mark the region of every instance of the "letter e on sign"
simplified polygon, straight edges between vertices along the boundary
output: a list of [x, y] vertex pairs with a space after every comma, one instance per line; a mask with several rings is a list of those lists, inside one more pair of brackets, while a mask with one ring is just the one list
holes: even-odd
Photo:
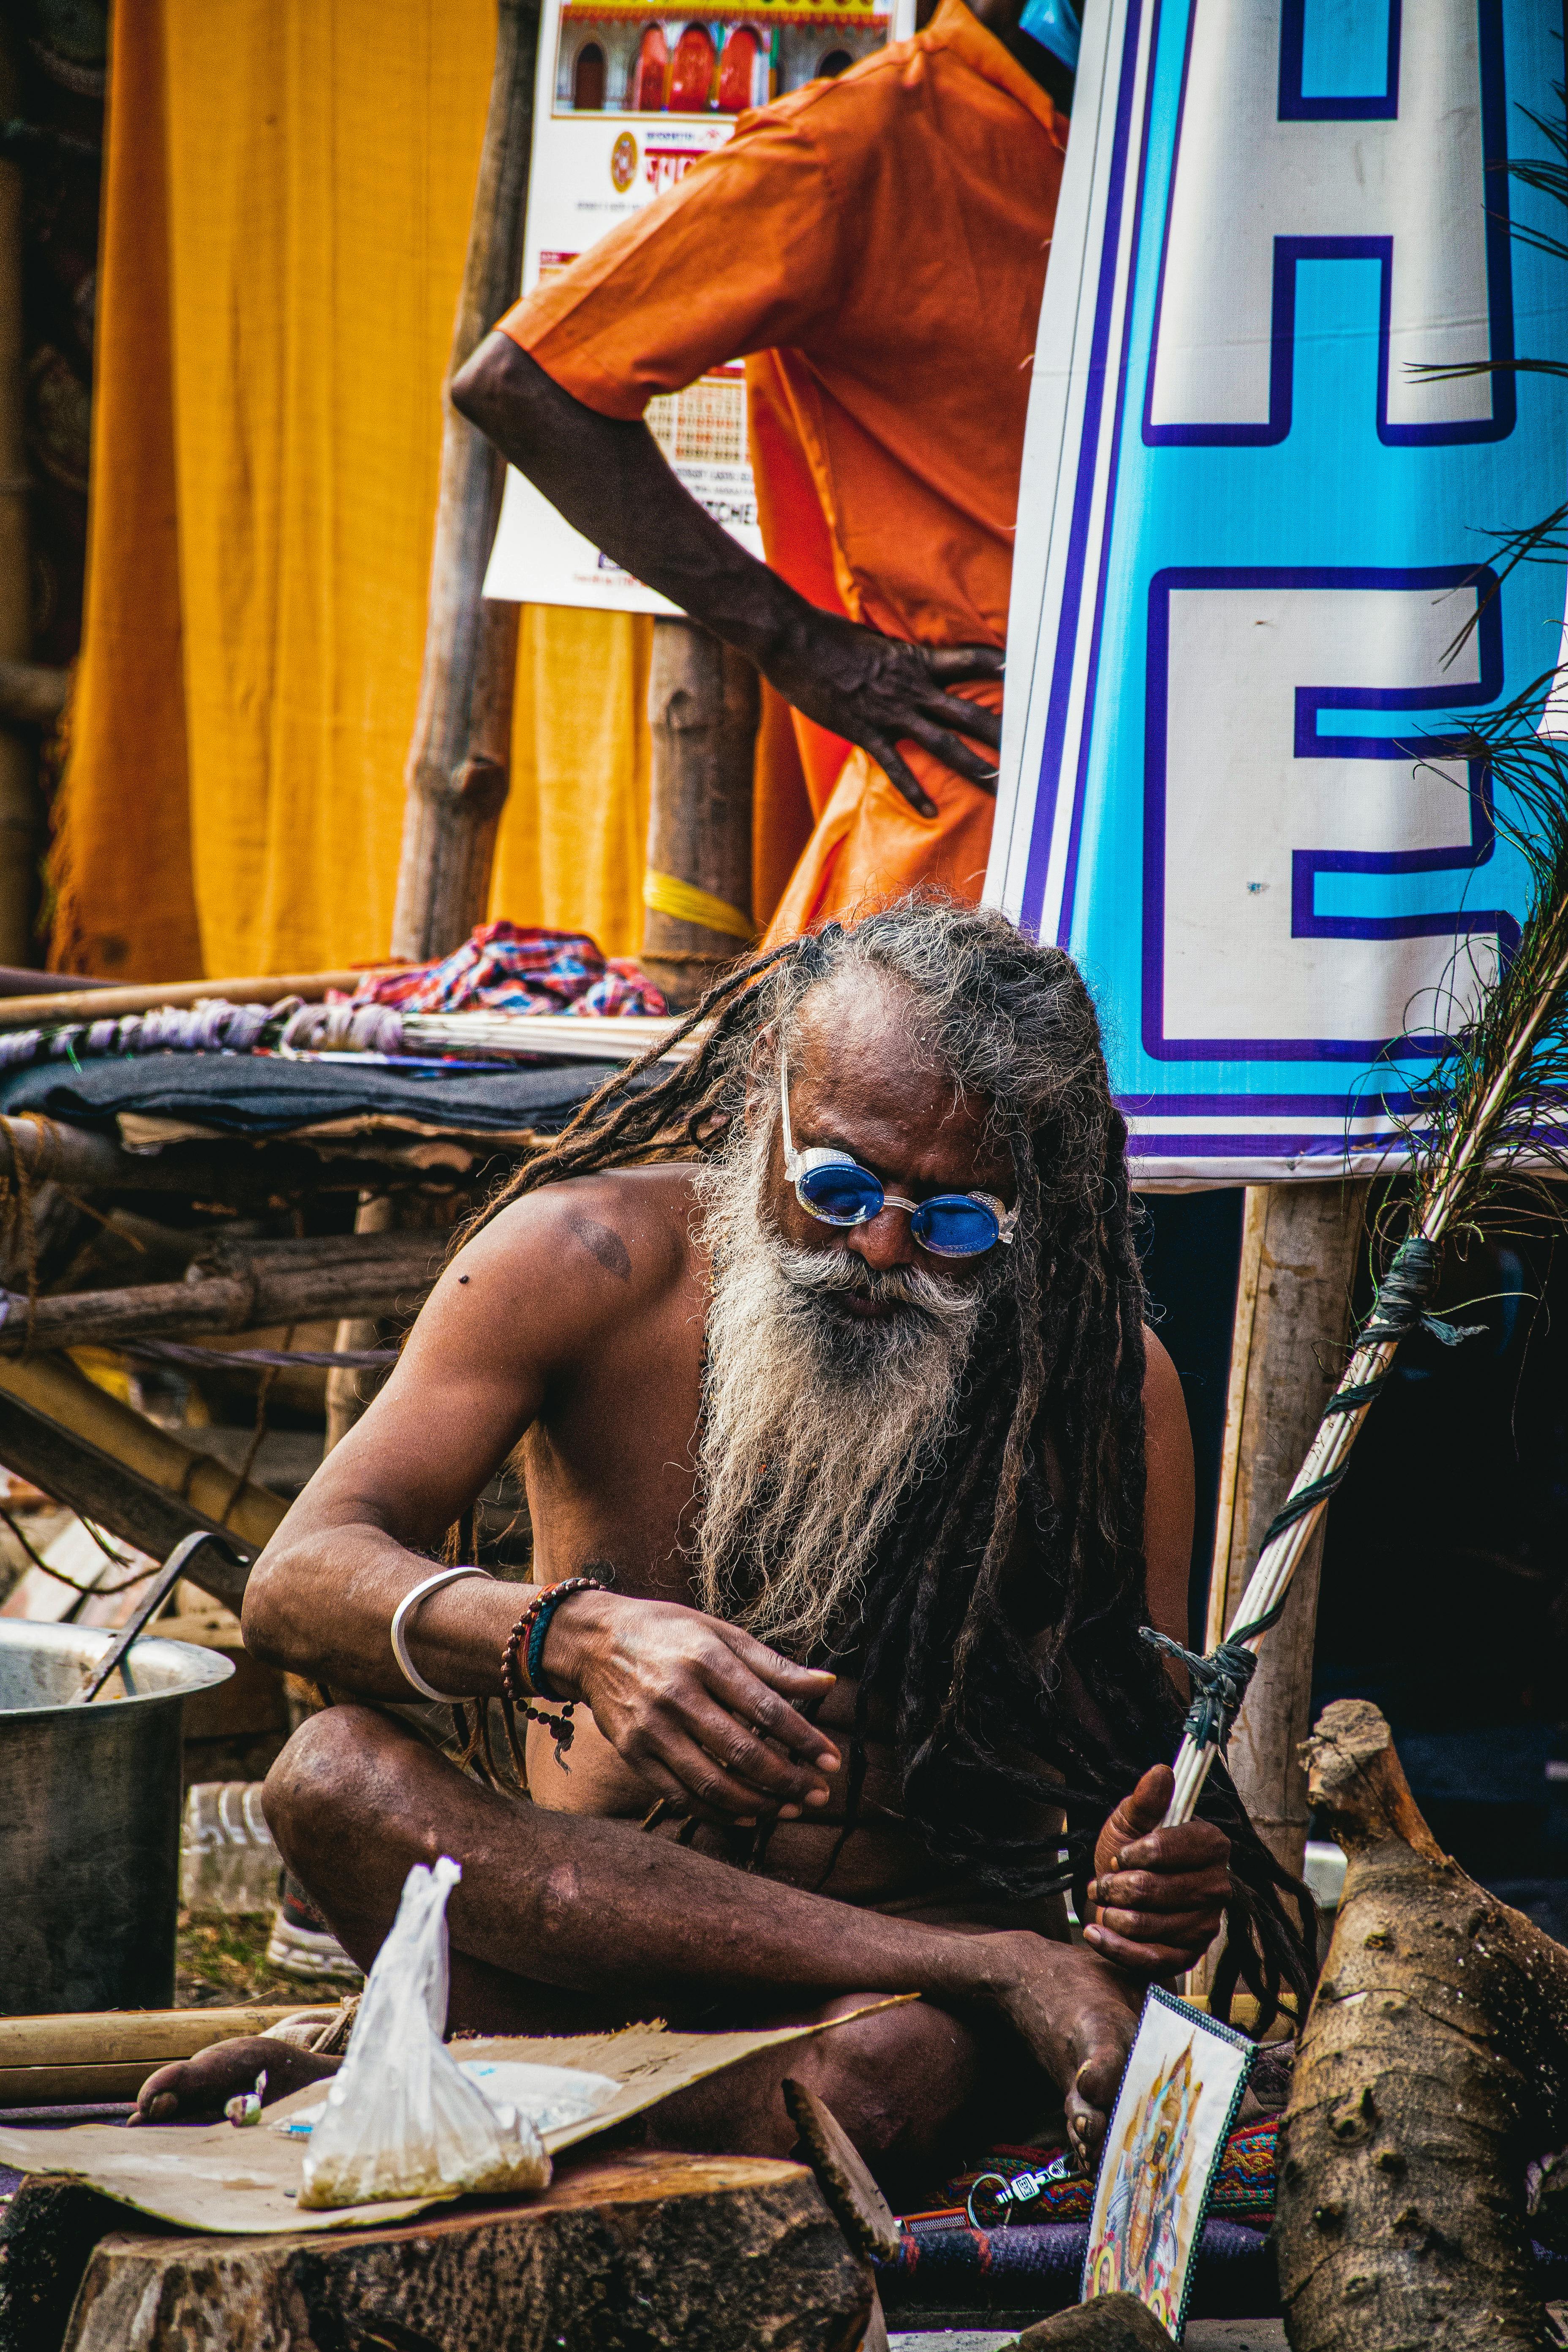
[[1394, 1038], [1452, 1027], [1453, 1002], [1493, 972], [1500, 937], [1510, 945], [1516, 927], [1490, 905], [1486, 870], [1494, 848], [1485, 773], [1443, 753], [1433, 714], [1494, 698], [1502, 662], [1495, 599], [1449, 667], [1443, 657], [1489, 588], [1491, 575], [1450, 568], [1440, 572], [1164, 571], [1151, 582], [1144, 879], [1143, 1045], [1161, 1059], [1363, 1059]]

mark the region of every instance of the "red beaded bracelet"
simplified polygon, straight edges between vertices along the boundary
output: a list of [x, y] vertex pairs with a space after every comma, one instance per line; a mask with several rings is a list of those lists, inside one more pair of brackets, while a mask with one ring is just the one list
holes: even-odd
[[[574, 1738], [573, 1717], [577, 1701], [559, 1699], [545, 1685], [540, 1662], [544, 1633], [554, 1610], [574, 1591], [608, 1590], [598, 1578], [578, 1575], [540, 1590], [509, 1633], [501, 1658], [502, 1696], [523, 1713], [525, 1720], [542, 1724], [551, 1731], [559, 1762], [565, 1770], [564, 1752]], [[562, 1708], [558, 1717], [542, 1713], [531, 1703], [536, 1696], [548, 1699]]]

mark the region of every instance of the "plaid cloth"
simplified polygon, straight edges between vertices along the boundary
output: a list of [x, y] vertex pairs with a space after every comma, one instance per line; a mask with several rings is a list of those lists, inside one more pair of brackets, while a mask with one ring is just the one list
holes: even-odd
[[437, 961], [389, 972], [367, 974], [354, 990], [352, 1003], [390, 1005], [411, 1013], [436, 1013], [473, 1008], [518, 1013], [663, 1014], [668, 1010], [665, 997], [631, 959], [605, 958], [591, 936], [520, 926], [500, 919], [479, 927], [462, 947]]

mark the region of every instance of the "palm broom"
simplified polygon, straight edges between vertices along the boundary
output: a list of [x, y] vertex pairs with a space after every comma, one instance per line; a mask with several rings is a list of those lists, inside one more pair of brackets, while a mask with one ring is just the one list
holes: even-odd
[[1568, 1103], [1568, 760], [1559, 744], [1537, 733], [1542, 695], [1553, 672], [1462, 736], [1444, 739], [1443, 756], [1486, 763], [1510, 795], [1507, 814], [1493, 813], [1497, 834], [1518, 847], [1531, 870], [1531, 902], [1516, 947], [1480, 992], [1473, 1016], [1447, 1043], [1401, 1131], [1414, 1181], [1406, 1223], [1346, 1368], [1284, 1503], [1268, 1530], [1230, 1633], [1214, 1651], [1200, 1658], [1149, 1627], [1143, 1638], [1186, 1664], [1194, 1685], [1165, 1823], [1191, 1820], [1215, 1758], [1224, 1751], [1267, 1633], [1281, 1615], [1292, 1578], [1332, 1493], [1344, 1477], [1351, 1451], [1404, 1338], [1424, 1327], [1449, 1342], [1465, 1335], [1427, 1315], [1445, 1238], [1477, 1230], [1479, 1213], [1505, 1180], [1557, 1161], [1556, 1147], [1538, 1131], [1540, 1115]]

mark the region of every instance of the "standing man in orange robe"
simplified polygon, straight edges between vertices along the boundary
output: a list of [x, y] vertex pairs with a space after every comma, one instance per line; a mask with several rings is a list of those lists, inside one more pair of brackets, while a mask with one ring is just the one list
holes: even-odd
[[[1065, 146], [1077, 33], [1066, 0], [943, 0], [925, 31], [742, 119], [733, 140], [510, 311], [454, 381], [453, 400], [590, 541], [751, 659], [796, 711], [817, 823], [771, 925], [777, 939], [925, 885], [978, 899], [991, 837], [1016, 499], [1032, 360]], [[679, 483], [642, 421], [647, 401], [738, 357], [745, 358], [766, 565], [748, 555]]]

